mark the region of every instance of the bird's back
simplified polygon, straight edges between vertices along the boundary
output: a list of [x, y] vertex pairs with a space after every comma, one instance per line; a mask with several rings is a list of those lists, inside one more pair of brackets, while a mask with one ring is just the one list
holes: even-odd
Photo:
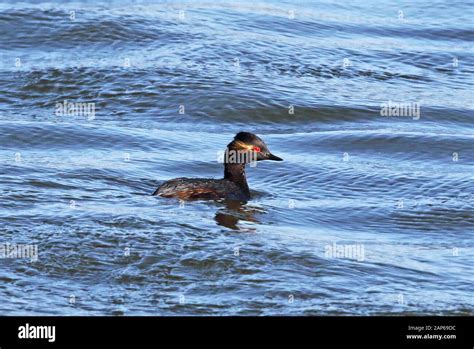
[[183, 200], [212, 199], [213, 200], [220, 199], [237, 200], [241, 201], [250, 199], [235, 183], [225, 179], [204, 179], [182, 178], [177, 178], [165, 182], [157, 188], [158, 189], [152, 194], [170, 198], [177, 198]]

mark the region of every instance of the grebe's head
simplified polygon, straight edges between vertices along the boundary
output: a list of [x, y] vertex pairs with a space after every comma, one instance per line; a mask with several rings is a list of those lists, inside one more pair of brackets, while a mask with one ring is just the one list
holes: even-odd
[[241, 162], [246, 162], [266, 160], [282, 161], [283, 159], [279, 157], [272, 154], [263, 140], [254, 134], [247, 132], [238, 132], [232, 142], [228, 144], [227, 149], [230, 156], [231, 152], [228, 151], [233, 151], [239, 154], [245, 154], [245, 160]]

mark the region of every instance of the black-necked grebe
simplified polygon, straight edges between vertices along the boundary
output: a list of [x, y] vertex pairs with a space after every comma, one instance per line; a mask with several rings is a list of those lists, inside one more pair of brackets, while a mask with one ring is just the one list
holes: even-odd
[[245, 172], [245, 165], [254, 161], [268, 160], [281, 161], [283, 159], [271, 154], [263, 140], [254, 134], [246, 132], [240, 132], [235, 136], [233, 141], [229, 143], [224, 154], [224, 179], [207, 179], [177, 178], [165, 182], [157, 188], [153, 195], [184, 200], [203, 199], [223, 199], [241, 201], [247, 201], [250, 197], [250, 191], [247, 182]]

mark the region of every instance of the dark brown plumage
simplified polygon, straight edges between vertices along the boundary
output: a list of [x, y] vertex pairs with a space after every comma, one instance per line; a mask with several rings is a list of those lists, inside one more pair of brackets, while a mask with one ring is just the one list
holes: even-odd
[[169, 198], [177, 198], [183, 200], [205, 199], [210, 200], [215, 200], [222, 199], [240, 201], [246, 201], [250, 199], [250, 191], [247, 182], [245, 172], [245, 165], [253, 161], [269, 160], [282, 161], [282, 159], [270, 153], [265, 143], [257, 136], [251, 133], [245, 132], [240, 132], [235, 136], [233, 141], [228, 144], [224, 158], [224, 179], [206, 179], [178, 178], [167, 181], [160, 185], [153, 194]]

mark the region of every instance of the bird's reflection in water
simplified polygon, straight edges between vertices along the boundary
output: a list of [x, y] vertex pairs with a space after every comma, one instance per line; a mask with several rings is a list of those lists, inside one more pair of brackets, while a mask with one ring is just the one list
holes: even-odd
[[215, 220], [218, 225], [226, 227], [230, 229], [242, 231], [255, 231], [255, 228], [243, 228], [238, 225], [240, 221], [245, 222], [259, 223], [259, 221], [256, 217], [260, 214], [266, 212], [260, 208], [252, 207], [246, 205], [246, 202], [230, 201], [226, 201], [222, 203], [224, 203], [225, 207], [218, 210], [215, 216]]

